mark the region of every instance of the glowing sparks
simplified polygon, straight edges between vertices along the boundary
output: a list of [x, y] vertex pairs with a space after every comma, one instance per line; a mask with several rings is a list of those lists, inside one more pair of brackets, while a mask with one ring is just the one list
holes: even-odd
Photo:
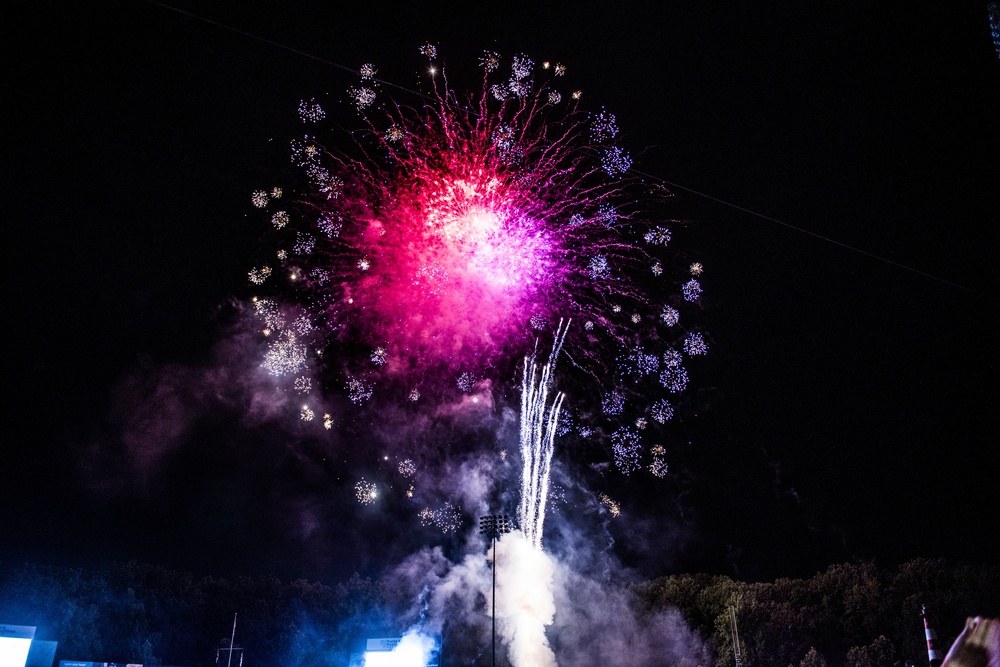
[[605, 507], [612, 517], [618, 517], [621, 513], [621, 509], [619, 503], [603, 492], [598, 494], [598, 498], [601, 504]]
[[285, 211], [279, 211], [273, 214], [271, 221], [275, 229], [283, 229], [290, 221], [290, 215]]
[[669, 327], [672, 327], [678, 324], [679, 320], [679, 311], [671, 306], [668, 305], [663, 307], [660, 313], [660, 317], [664, 324]]
[[475, 387], [476, 382], [476, 378], [474, 374], [468, 372], [464, 372], [459, 375], [456, 382], [458, 389], [464, 393], [471, 393]]
[[500, 66], [501, 60], [500, 54], [485, 50], [480, 58], [480, 64], [487, 73], [490, 73], [494, 71]]
[[335, 199], [341, 196], [344, 183], [343, 180], [335, 176], [331, 176], [326, 173], [318, 173], [317, 178], [319, 190], [322, 194], [326, 195], [327, 199]]
[[376, 92], [373, 88], [365, 87], [358, 87], [349, 89], [348, 93], [359, 111], [363, 110], [371, 106], [374, 102], [376, 98]]
[[384, 136], [387, 142], [391, 143], [395, 143], [400, 141], [404, 138], [405, 134], [402, 128], [397, 125], [391, 125], [385, 132]]
[[371, 386], [362, 380], [357, 378], [350, 378], [347, 383], [348, 398], [353, 403], [359, 405], [365, 403], [371, 398], [373, 391]]
[[669, 228], [658, 226], [645, 234], [643, 238], [648, 243], [655, 245], [660, 245], [664, 246], [668, 244], [671, 239], [671, 233]]
[[610, 274], [610, 267], [606, 256], [602, 255], [599, 255], [591, 258], [587, 268], [589, 274], [592, 279], [607, 278]]
[[674, 407], [667, 399], [660, 399], [654, 403], [650, 410], [650, 414], [658, 423], [663, 424], [672, 419], [674, 415]]
[[355, 484], [355, 495], [359, 503], [364, 504], [372, 504], [377, 500], [378, 496], [377, 485], [362, 478]]
[[679, 393], [686, 389], [689, 379], [686, 369], [680, 366], [667, 367], [660, 375], [660, 384], [664, 387], [671, 393]]
[[702, 288], [700, 284], [697, 280], [692, 279], [684, 284], [682, 288], [682, 293], [685, 300], [693, 302], [699, 298], [702, 292]]
[[291, 326], [294, 331], [301, 336], [305, 336], [315, 330], [310, 317], [304, 313], [296, 317]]
[[609, 228], [615, 225], [619, 219], [619, 215], [615, 207], [611, 204], [607, 203], [603, 203], [598, 206], [596, 213], [596, 220], [605, 226]]
[[625, 403], [625, 399], [623, 395], [615, 390], [604, 395], [602, 402], [601, 408], [604, 414], [611, 416], [620, 415], [623, 411]]
[[341, 229], [343, 228], [343, 220], [341, 216], [329, 214], [322, 214], [317, 222], [318, 229], [329, 239], [339, 237]]
[[253, 192], [251, 196], [251, 202], [255, 208], [264, 208], [267, 206], [269, 199], [268, 192], [261, 190]]
[[271, 274], [271, 270], [269, 266], [264, 266], [259, 269], [255, 268], [250, 271], [248, 275], [249, 280], [252, 284], [259, 285], [263, 283]]
[[416, 465], [412, 459], [407, 458], [400, 462], [398, 466], [398, 473], [404, 477], [409, 478], [414, 476], [416, 472]]
[[298, 255], [302, 255], [311, 253], [315, 247], [315, 238], [309, 234], [301, 232], [296, 232], [296, 240], [293, 248], [293, 252]]
[[534, 65], [534, 61], [529, 56], [522, 54], [514, 56], [513, 60], [511, 77], [512, 81], [520, 81], [525, 79], [529, 76]]
[[684, 352], [690, 356], [706, 355], [708, 351], [708, 346], [702, 334], [697, 332], [689, 335], [685, 340], [683, 344]]
[[[298, 116], [312, 132], [290, 142], [290, 158], [298, 174], [277, 212], [281, 188], [254, 190], [250, 200], [276, 247], [278, 260], [248, 271], [249, 282], [269, 296], [253, 301], [267, 339], [264, 368], [296, 392], [344, 396], [359, 410], [381, 410], [390, 402], [460, 401], [460, 405], [509, 395], [518, 358], [533, 358], [533, 337], [549, 334], [565, 312], [584, 323], [570, 334], [557, 328], [558, 346], [565, 344], [574, 363], [566, 370], [580, 387], [580, 407], [543, 429], [545, 434], [594, 439], [590, 446], [628, 475], [643, 466], [640, 441], [674, 417], [674, 407], [665, 397], [685, 390], [689, 380], [678, 349], [690, 360], [707, 353], [706, 338], [686, 326], [702, 295], [700, 263], [677, 265], [668, 222], [657, 209], [667, 198], [633, 174], [631, 154], [617, 143], [621, 134], [615, 115], [606, 109], [586, 111], [564, 77], [566, 66], [553, 61], [538, 63], [523, 53], [508, 59], [487, 50], [481, 55], [482, 91], [463, 98], [440, 76], [425, 81], [431, 101], [421, 107], [400, 106], [385, 96], [372, 63], [363, 64], [346, 100], [358, 110], [363, 127], [342, 147], [327, 143], [326, 126], [336, 109], [309, 98], [299, 101]], [[432, 69], [439, 67], [437, 46], [428, 42], [418, 48]], [[551, 413], [553, 406], [534, 405], [534, 419]], [[537, 398], [543, 389], [523, 384], [522, 390]], [[324, 348], [339, 357], [320, 359]], [[540, 452], [550, 445], [530, 444]]]
[[262, 298], [254, 298], [252, 302], [255, 315], [264, 322], [266, 328], [271, 330], [284, 328], [285, 323], [285, 319], [276, 302], [270, 299]]
[[444, 505], [436, 509], [425, 508], [418, 513], [421, 524], [426, 527], [431, 526], [436, 527], [444, 533], [454, 533], [460, 528], [463, 522], [463, 516], [460, 508], [449, 503], [445, 503]]
[[298, 107], [299, 116], [303, 122], [312, 123], [318, 123], [326, 118], [326, 113], [314, 98], [307, 101], [301, 100]]
[[649, 466], [650, 472], [655, 476], [661, 478], [665, 477], [669, 471], [668, 465], [665, 459], [659, 456], [654, 456]]
[[320, 267], [316, 267], [309, 271], [309, 277], [315, 285], [324, 286], [329, 280], [329, 273], [327, 270]]
[[[303, 286], [303, 295], [332, 336], [351, 331], [388, 341], [385, 350], [401, 363], [381, 365], [389, 375], [418, 371], [450, 359], [492, 369], [507, 343], [517, 340], [521, 331], [539, 329], [557, 310], [575, 309], [583, 302], [597, 316], [603, 300], [617, 294], [630, 303], [632, 324], [645, 322], [643, 295], [632, 283], [635, 260], [647, 254], [623, 234], [622, 223], [640, 223], [623, 190], [631, 185], [617, 178], [601, 183], [600, 174], [621, 176], [627, 168], [627, 153], [610, 143], [619, 133], [616, 117], [605, 109], [594, 115], [568, 108], [550, 120], [545, 116], [562, 94], [533, 79], [537, 68], [532, 58], [521, 53], [511, 60], [506, 82], [487, 83], [475, 112], [453, 105], [444, 91], [438, 111], [411, 114], [407, 109], [385, 105], [389, 121], [381, 129], [363, 114], [375, 100], [374, 66], [361, 66], [362, 85], [348, 92], [369, 123], [379, 146], [362, 161], [329, 153], [310, 134], [291, 142], [291, 160], [303, 169], [315, 192], [330, 201], [303, 200], [303, 222], [284, 211], [272, 215], [273, 227], [312, 226], [296, 232], [281, 260], [293, 254], [301, 266], [290, 267], [288, 277]], [[479, 61], [488, 74], [500, 70], [501, 56], [486, 51]], [[428, 58], [437, 59], [437, 46], [427, 43], [419, 51]], [[615, 284], [580, 286], [577, 276]], [[502, 102], [498, 109], [487, 106], [491, 92]], [[558, 62], [548, 68], [560, 77], [567, 70]], [[526, 328], [518, 314], [534, 307]], [[610, 328], [612, 346], [626, 334]], [[663, 226], [655, 226], [654, 239], [670, 234]], [[302, 102], [304, 114], [314, 109], [313, 102]], [[352, 277], [345, 269], [348, 261], [358, 273]], [[591, 250], [582, 258], [575, 247]], [[374, 152], [387, 156], [381, 164]], [[597, 154], [590, 144], [601, 144]]]
[[602, 167], [609, 176], [616, 176], [624, 174], [632, 168], [632, 160], [628, 152], [621, 148], [616, 146], [610, 146], [602, 153], [601, 160]]
[[283, 337], [273, 342], [265, 354], [263, 366], [273, 375], [281, 376], [297, 374], [306, 366], [307, 350], [306, 346], [298, 342], [294, 334], [290, 332], [286, 332]]
[[612, 449], [616, 466], [623, 474], [628, 475], [640, 468], [641, 446], [639, 435], [629, 427], [622, 427], [614, 432], [611, 437]]
[[659, 354], [651, 353], [646, 351], [643, 347], [639, 346], [632, 350], [624, 358], [620, 358], [619, 363], [620, 374], [623, 376], [633, 375], [638, 376], [646, 376], [655, 373], [659, 370], [660, 362]]
[[616, 117], [602, 108], [602, 109], [593, 119], [590, 125], [590, 132], [592, 141], [596, 143], [607, 143], [616, 137], [619, 131], [617, 123]]
[[549, 488], [549, 477], [560, 410], [565, 397], [560, 391], [550, 404], [548, 396], [557, 359], [564, 343], [569, 324], [560, 321], [547, 364], [539, 370], [533, 355], [525, 358], [522, 376], [521, 402], [520, 443], [522, 462], [521, 498], [519, 506], [519, 517], [521, 529], [528, 541], [536, 550], [540, 550]]

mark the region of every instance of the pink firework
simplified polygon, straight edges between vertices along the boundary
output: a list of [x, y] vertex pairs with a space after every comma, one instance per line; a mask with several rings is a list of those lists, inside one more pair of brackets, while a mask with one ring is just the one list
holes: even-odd
[[[255, 191], [253, 205], [266, 209], [281, 244], [282, 271], [255, 269], [250, 278], [259, 285], [270, 275], [289, 277], [280, 297], [288, 322], [307, 320], [293, 340], [327, 353], [312, 364], [329, 385], [367, 388], [353, 397], [427, 397], [427, 391], [469, 391], [469, 379], [507, 382], [517, 376], [512, 370], [539, 335], [550, 335], [559, 319], [572, 319], [566, 352], [594, 395], [642, 395], [644, 382], [654, 392], [624, 411], [643, 415], [662, 389], [655, 381], [662, 356], [683, 349], [685, 311], [698, 307], [690, 271], [666, 269], [670, 234], [663, 220], [650, 220], [666, 197], [629, 174], [632, 159], [614, 142], [619, 131], [614, 114], [581, 110], [579, 91], [563, 90], [565, 66], [536, 65], [528, 56], [516, 56], [505, 73], [498, 54], [488, 53], [480, 60], [485, 71], [481, 90], [464, 97], [449, 88], [442, 74], [433, 75], [433, 93], [421, 107], [406, 107], [382, 98], [368, 64], [349, 95], [364, 122], [347, 149], [330, 150], [310, 134], [292, 143], [292, 161], [304, 170], [306, 182], [289, 204]], [[303, 122], [322, 122], [326, 113], [312, 100], [301, 105]], [[268, 331], [275, 340], [289, 340], [278, 331]]]

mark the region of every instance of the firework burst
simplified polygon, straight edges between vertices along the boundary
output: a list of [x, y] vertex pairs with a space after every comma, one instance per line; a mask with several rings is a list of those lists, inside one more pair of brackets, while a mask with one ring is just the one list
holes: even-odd
[[[614, 445], [627, 473], [638, 467], [639, 435], [621, 436], [620, 425], [669, 420], [664, 397], [684, 390], [688, 373], [681, 363], [660, 367], [659, 360], [683, 350], [690, 356], [705, 353], [705, 338], [682, 325], [701, 299], [701, 265], [673, 269], [672, 233], [659, 215], [665, 196], [630, 174], [632, 158], [616, 141], [619, 133], [617, 118], [603, 108], [590, 113], [580, 106], [581, 93], [564, 85], [565, 65], [537, 64], [525, 54], [507, 60], [490, 51], [482, 55], [483, 84], [480, 90], [462, 97], [439, 75], [431, 76], [431, 95], [418, 107], [403, 106], [382, 96], [372, 63], [360, 67], [360, 80], [346, 92], [362, 123], [349, 141], [322, 142], [311, 133], [291, 142], [291, 160], [299, 169], [299, 186], [280, 202], [265, 189], [250, 197], [278, 242], [280, 269], [254, 269], [249, 275], [254, 288], [272, 290], [257, 306], [271, 340], [264, 366], [275, 376], [311, 371], [324, 388], [342, 390], [357, 407], [388, 402], [415, 404], [514, 382], [516, 361], [529, 353], [537, 335], [565, 317], [581, 323], [565, 334], [566, 368], [581, 379], [571, 397], [576, 435], [618, 432]], [[312, 98], [299, 106], [300, 117], [319, 135], [327, 114]], [[434, 61], [438, 47], [426, 43], [419, 52]]]

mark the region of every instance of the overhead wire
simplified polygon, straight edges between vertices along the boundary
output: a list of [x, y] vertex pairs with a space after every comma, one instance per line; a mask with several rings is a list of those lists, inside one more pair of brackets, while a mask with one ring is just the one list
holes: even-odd
[[[951, 287], [997, 301], [997, 297], [877, 254], [837, 240], [725, 200], [677, 183], [671, 182], [659, 176], [631, 168], [630, 172], [727, 207], [831, 244]], [[155, 0], [143, 0], [147, 3], [236, 34], [335, 68], [354, 75], [358, 75], [358, 70], [261, 36]], [[426, 100], [432, 99], [429, 95], [387, 80], [375, 78], [378, 83], [419, 97]]]
[[996, 298], [963, 285], [940, 277], [851, 245], [821, 234], [811, 231], [744, 207], [682, 185], [674, 183], [655, 175], [633, 169], [634, 173], [659, 182], [670, 187], [678, 189], [756, 217], [760, 218], [784, 227], [851, 251], [950, 286], [989, 298]]

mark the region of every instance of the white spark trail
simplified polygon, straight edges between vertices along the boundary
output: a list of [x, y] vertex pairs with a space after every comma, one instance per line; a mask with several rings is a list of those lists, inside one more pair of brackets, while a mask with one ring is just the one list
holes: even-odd
[[566, 336], [570, 321], [559, 321], [548, 362], [540, 370], [535, 362], [535, 353], [526, 358], [523, 373], [521, 403], [520, 448], [522, 459], [522, 485], [519, 509], [519, 519], [521, 530], [534, 550], [541, 550], [541, 543], [549, 485], [549, 477], [559, 414], [565, 397], [563, 392], [558, 392], [550, 405], [548, 400], [557, 359]]

